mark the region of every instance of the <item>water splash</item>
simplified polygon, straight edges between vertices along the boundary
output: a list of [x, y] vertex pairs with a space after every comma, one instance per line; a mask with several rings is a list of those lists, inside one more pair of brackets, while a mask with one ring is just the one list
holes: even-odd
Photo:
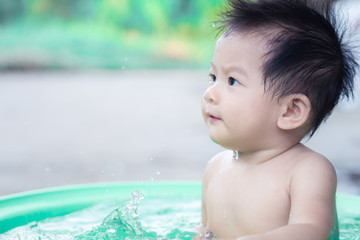
[[80, 235], [79, 235], [74, 238], [79, 240], [92, 239], [113, 239], [115, 240], [120, 239], [124, 239], [128, 240], [133, 239], [138, 239], [151, 238], [156, 237], [156, 233], [148, 232], [143, 229], [139, 220], [138, 210], [139, 202], [145, 197], [140, 193], [135, 190], [132, 194], [132, 200], [126, 203], [121, 207], [112, 211], [111, 213], [106, 216], [101, 225], [94, 228], [92, 230]]
[[[200, 223], [200, 209], [201, 203], [198, 198], [194, 199], [149, 199], [143, 200], [144, 196], [138, 192], [133, 192], [131, 200], [122, 204], [119, 208], [113, 210], [115, 206], [119, 204], [117, 201], [105, 202], [87, 209], [72, 213], [68, 215], [51, 218], [27, 224], [14, 229], [4, 234], [0, 234], [0, 239], [37, 239], [60, 240], [121, 240], [137, 240], [141, 239], [152, 240], [170, 240], [174, 239], [191, 240], [195, 235], [194, 230]], [[104, 215], [102, 214], [110, 211], [110, 214]]]
[[139, 221], [138, 207], [141, 201], [144, 197], [142, 193], [135, 191], [132, 194], [132, 200], [126, 203], [122, 206], [114, 210], [109, 214], [105, 218], [101, 224], [93, 229], [75, 237], [76, 240], [93, 240], [97, 239], [112, 240], [141, 240], [139, 239], [156, 240], [183, 239], [188, 240], [192, 239], [195, 235], [194, 233], [177, 229], [170, 229], [167, 231], [161, 233], [145, 229], [141, 224], [140, 219]]

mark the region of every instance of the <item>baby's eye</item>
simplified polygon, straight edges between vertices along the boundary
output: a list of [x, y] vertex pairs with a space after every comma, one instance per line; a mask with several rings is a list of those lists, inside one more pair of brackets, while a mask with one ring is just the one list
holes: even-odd
[[216, 80], [216, 76], [213, 74], [209, 74], [210, 78], [211, 83], [212, 82], [215, 82]]
[[240, 84], [240, 82], [239, 82], [235, 79], [233, 77], [229, 77], [228, 82], [229, 85], [231, 86]]

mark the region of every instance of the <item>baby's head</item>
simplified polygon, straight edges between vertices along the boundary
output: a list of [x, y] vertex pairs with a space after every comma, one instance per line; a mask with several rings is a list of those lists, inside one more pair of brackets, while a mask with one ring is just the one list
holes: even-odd
[[357, 65], [355, 61], [354, 56], [349, 47], [345, 42], [343, 33], [339, 29], [335, 22], [335, 18], [329, 1], [324, 0], [324, 4], [319, 0], [306, 4], [306, 0], [259, 0], [255, 2], [246, 0], [229, 0], [230, 9], [225, 12], [223, 16], [216, 24], [220, 24], [220, 29], [226, 31], [221, 38], [226, 38], [235, 34], [250, 35], [255, 35], [262, 39], [265, 49], [263, 57], [264, 61], [261, 69], [263, 85], [266, 91], [278, 100], [293, 94], [301, 94], [307, 97], [311, 105], [311, 109], [308, 122], [307, 133], [311, 136], [331, 113], [333, 109], [342, 97], [353, 97], [354, 77]]

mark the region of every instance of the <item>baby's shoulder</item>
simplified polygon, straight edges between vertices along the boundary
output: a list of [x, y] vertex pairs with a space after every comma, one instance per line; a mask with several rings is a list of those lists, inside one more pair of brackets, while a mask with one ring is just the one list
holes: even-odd
[[297, 155], [296, 167], [294, 168], [298, 169], [309, 168], [314, 169], [318, 168], [322, 169], [333, 168], [332, 164], [326, 157], [319, 153], [303, 145], [301, 145], [298, 150], [294, 153]]
[[229, 150], [225, 150], [217, 154], [210, 159], [207, 164], [205, 170], [205, 174], [208, 175], [216, 171], [220, 168], [226, 164], [230, 164], [232, 159], [232, 156], [233, 152]]
[[232, 156], [233, 152], [229, 150], [225, 150], [213, 156], [209, 161], [207, 165], [207, 167], [215, 167], [226, 163], [232, 160]]
[[325, 156], [310, 149], [305, 146], [301, 146], [296, 152], [297, 156], [295, 157], [296, 161], [293, 167], [293, 173], [294, 177], [298, 176], [300, 178], [309, 178], [315, 180], [316, 177], [319, 181], [319, 178], [332, 179], [336, 180], [336, 174], [334, 166], [332, 164]]

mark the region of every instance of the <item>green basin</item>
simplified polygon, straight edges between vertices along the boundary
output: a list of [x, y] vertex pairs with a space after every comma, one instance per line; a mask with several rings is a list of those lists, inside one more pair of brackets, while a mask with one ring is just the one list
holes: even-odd
[[[128, 199], [132, 191], [139, 191], [143, 193], [147, 199], [155, 198], [160, 199], [177, 199], [183, 197], [201, 197], [201, 182], [160, 182], [140, 183], [124, 182], [122, 183], [108, 183], [96, 184], [74, 185], [44, 189], [26, 192], [0, 197], [0, 234], [16, 227], [24, 225], [34, 221], [39, 221], [48, 218], [60, 216], [76, 211], [84, 209], [101, 202], [120, 198]], [[343, 194], [337, 194], [337, 204], [339, 219], [349, 216], [353, 216], [360, 217], [360, 198], [356, 196]]]

